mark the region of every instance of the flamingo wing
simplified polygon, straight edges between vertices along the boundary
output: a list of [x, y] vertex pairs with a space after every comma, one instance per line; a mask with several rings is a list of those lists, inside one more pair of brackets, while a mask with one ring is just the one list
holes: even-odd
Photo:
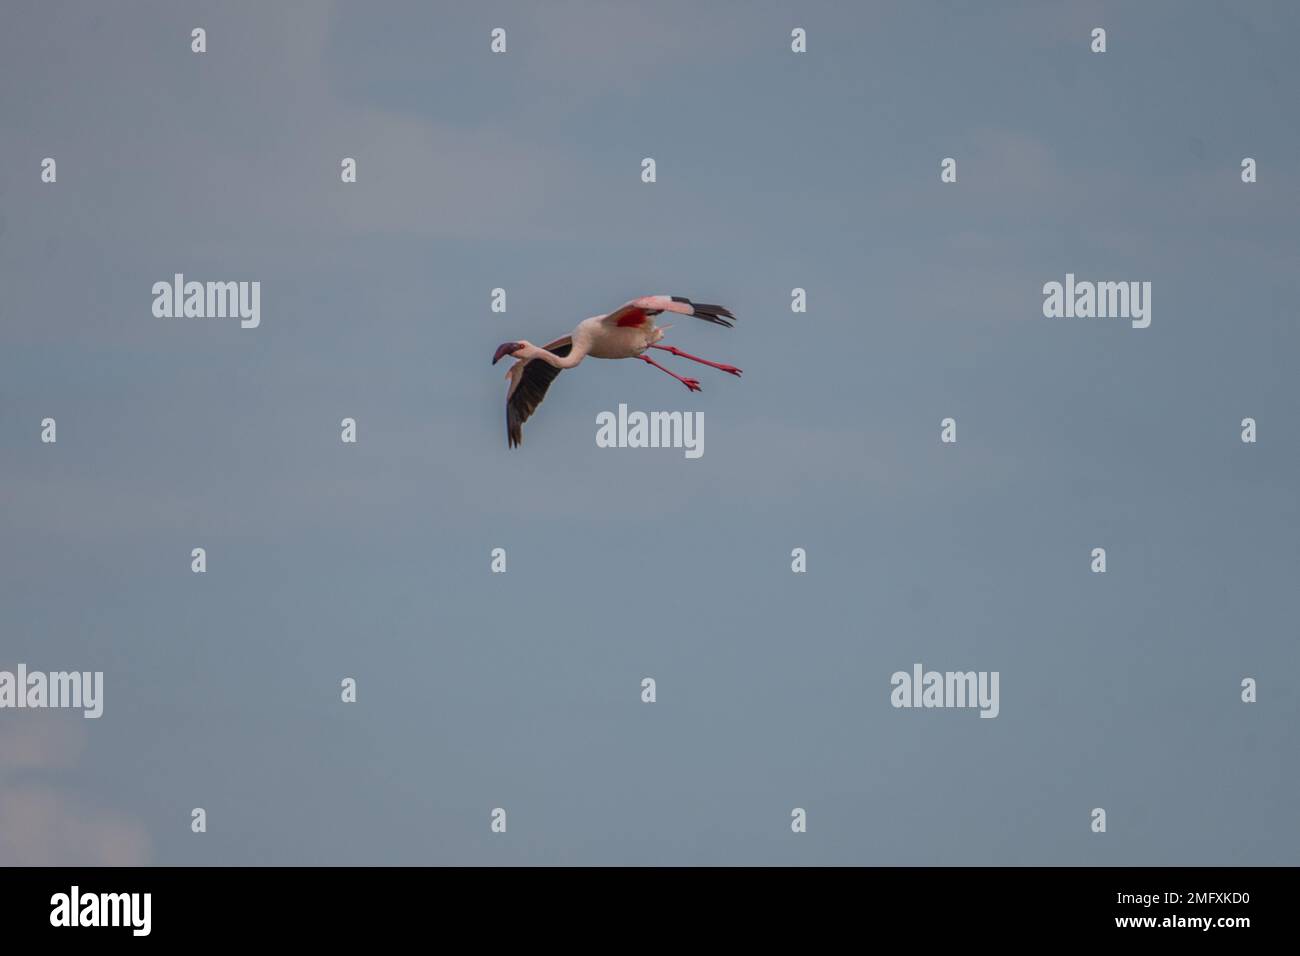
[[666, 311], [692, 316], [729, 328], [733, 327], [735, 316], [725, 307], [709, 304], [695, 303], [684, 297], [660, 295], [635, 298], [602, 319], [604, 324], [620, 327], [639, 326], [645, 323], [647, 319]]
[[[534, 412], [543, 399], [551, 383], [561, 371], [544, 361], [530, 360], [515, 363], [509, 372], [511, 383], [507, 396], [506, 412], [508, 441], [509, 447], [518, 447], [522, 442], [522, 425]], [[568, 356], [572, 346], [571, 336], [565, 336], [542, 347], [560, 357]]]

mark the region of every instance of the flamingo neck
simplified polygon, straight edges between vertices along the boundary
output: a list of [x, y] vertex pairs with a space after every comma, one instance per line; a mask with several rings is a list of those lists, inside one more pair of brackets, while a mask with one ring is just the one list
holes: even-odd
[[573, 345], [568, 356], [559, 356], [546, 349], [534, 346], [532, 350], [531, 358], [539, 359], [556, 368], [561, 369], [573, 368], [582, 361], [586, 352]]

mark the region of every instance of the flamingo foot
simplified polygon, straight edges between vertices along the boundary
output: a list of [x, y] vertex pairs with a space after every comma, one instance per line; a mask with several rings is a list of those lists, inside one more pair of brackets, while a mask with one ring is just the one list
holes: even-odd
[[700, 383], [698, 380], [691, 378], [682, 378], [681, 380], [690, 392], [697, 392], [702, 391]]

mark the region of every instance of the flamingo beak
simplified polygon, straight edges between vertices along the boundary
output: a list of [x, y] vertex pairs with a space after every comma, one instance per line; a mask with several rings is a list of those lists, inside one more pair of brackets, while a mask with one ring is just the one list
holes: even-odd
[[494, 365], [502, 358], [513, 353], [522, 347], [520, 343], [516, 342], [507, 342], [498, 347], [491, 363]]

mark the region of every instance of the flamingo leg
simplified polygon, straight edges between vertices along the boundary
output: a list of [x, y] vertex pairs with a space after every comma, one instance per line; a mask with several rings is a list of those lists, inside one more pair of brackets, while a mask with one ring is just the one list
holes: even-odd
[[665, 372], [680, 381], [691, 391], [702, 391], [699, 381], [692, 378], [687, 378], [680, 376], [656, 362], [647, 356], [643, 354], [636, 357], [649, 364]]
[[715, 368], [739, 377], [742, 373], [742, 370], [731, 365], [712, 362], [684, 352], [675, 347], [669, 346], [653, 345], [650, 347], [667, 351], [676, 356], [686, 358], [689, 360]]

